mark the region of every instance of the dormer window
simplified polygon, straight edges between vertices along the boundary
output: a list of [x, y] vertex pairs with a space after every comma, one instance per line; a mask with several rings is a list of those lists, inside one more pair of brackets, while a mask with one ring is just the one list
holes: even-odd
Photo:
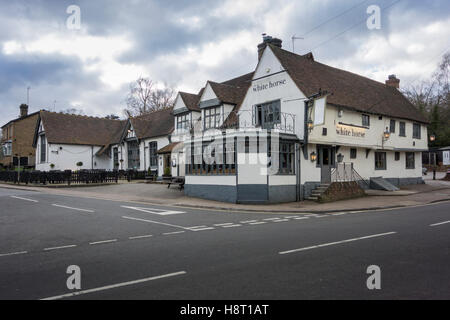
[[212, 128], [216, 128], [220, 126], [220, 111], [221, 107], [219, 105], [218, 107], [214, 107], [205, 109], [204, 112], [204, 128], [207, 129]]
[[189, 127], [188, 125], [189, 121], [189, 114], [185, 114], [181, 115], [178, 115], [176, 118], [176, 128], [179, 129], [185, 129]]

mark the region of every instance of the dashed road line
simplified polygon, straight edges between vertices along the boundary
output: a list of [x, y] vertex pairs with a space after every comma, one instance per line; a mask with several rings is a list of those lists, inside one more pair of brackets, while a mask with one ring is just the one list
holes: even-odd
[[288, 219], [281, 219], [277, 220], [273, 220], [272, 222], [286, 222], [290, 220]]
[[350, 242], [361, 240], [378, 237], [394, 234], [397, 232], [388, 232], [386, 233], [377, 234], [366, 236], [360, 237], [333, 242], [316, 245], [297, 249], [290, 250], [279, 252], [279, 254], [287, 254], [292, 253], [309, 250], [328, 246], [340, 244]]
[[174, 231], [176, 232], [171, 232], [163, 233], [163, 235], [170, 235], [183, 233], [186, 231]]
[[225, 225], [221, 227], [223, 228], [227, 228], [236, 227], [243, 226], [240, 224], [231, 224], [229, 225]]
[[347, 214], [347, 212], [342, 212], [340, 213], [334, 213], [331, 215], [335, 216], [338, 216]]
[[109, 240], [105, 240], [93, 242], [88, 243], [91, 245], [94, 245], [108, 243], [116, 242], [118, 240], [116, 239], [111, 239]]
[[266, 219], [262, 219], [266, 221], [278, 220], [281, 218], [264, 218]]
[[225, 223], [215, 224], [212, 225], [216, 226], [222, 226], [235, 224], [231, 222], [229, 223]]
[[78, 291], [66, 294], [44, 298], [40, 300], [56, 300], [76, 296], [96, 292], [103, 291], [116, 288], [132, 285], [146, 282], [160, 279], [172, 277], [181, 275], [186, 274], [186, 271], [181, 271], [157, 276], [136, 280], [109, 285], [86, 290]]
[[138, 218], [125, 216], [122, 216], [122, 218], [127, 219], [144, 222], [151, 223], [159, 224], [169, 226], [176, 228], [180, 228], [186, 230], [192, 230], [188, 227], [185, 227], [177, 225], [166, 223], [161, 222], [157, 221], [150, 220]]
[[76, 247], [78, 245], [67, 245], [63, 246], [55, 247], [44, 248], [43, 251], [49, 251], [63, 249]]
[[15, 252], [0, 254], [0, 257], [7, 256], [11, 256], [25, 254], [29, 252], [27, 251], [21, 251], [19, 252]]
[[61, 205], [56, 204], [52, 204], [52, 206], [63, 208], [71, 210], [79, 211], [84, 212], [90, 213], [94, 213], [96, 211], [85, 209], [77, 208]]
[[250, 225], [256, 225], [265, 224], [268, 222], [260, 221], [258, 222], [254, 222], [248, 224]]
[[450, 223], [450, 221], [444, 221], [442, 222], [441, 222], [429, 225], [430, 226], [432, 227], [441, 225], [445, 224]]
[[245, 223], [243, 224], [248, 223], [256, 222], [259, 220], [248, 220], [244, 221], [240, 221], [240, 223]]
[[213, 227], [204, 227], [206, 228], [201, 228], [191, 229], [191, 231], [203, 231], [216, 229]]
[[16, 196], [9, 196], [12, 198], [18, 199], [22, 200], [36, 203], [39, 202], [38, 200], [30, 199], [22, 197]]
[[297, 220], [300, 220], [309, 219], [309, 217], [298, 217], [293, 219]]
[[139, 236], [134, 236], [127, 238], [130, 240], [139, 239], [152, 237], [154, 235], [141, 235]]

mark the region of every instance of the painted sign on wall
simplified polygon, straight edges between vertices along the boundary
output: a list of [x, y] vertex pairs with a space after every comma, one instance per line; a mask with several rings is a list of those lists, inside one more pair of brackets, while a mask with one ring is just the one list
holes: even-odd
[[365, 129], [361, 128], [348, 126], [344, 125], [336, 125], [336, 133], [339, 135], [353, 137], [364, 138], [365, 136]]
[[286, 79], [282, 79], [284, 80], [272, 81], [268, 81], [267, 83], [259, 84], [255, 84], [253, 87], [253, 92], [257, 92], [273, 88], [287, 84], [286, 83]]

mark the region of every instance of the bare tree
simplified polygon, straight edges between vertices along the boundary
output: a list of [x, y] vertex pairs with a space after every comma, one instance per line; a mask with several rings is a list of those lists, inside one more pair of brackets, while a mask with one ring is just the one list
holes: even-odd
[[126, 99], [127, 108], [124, 110], [126, 115], [131, 116], [136, 116], [163, 109], [172, 107], [174, 102], [174, 90], [167, 86], [162, 89], [157, 88], [157, 84], [148, 78], [139, 77], [137, 80], [130, 84], [130, 91]]
[[120, 117], [114, 114], [110, 114], [104, 117], [107, 119], [114, 120], [116, 120], [120, 119]]
[[78, 108], [70, 107], [72, 108], [68, 108], [60, 111], [62, 113], [69, 114], [80, 115], [84, 115], [84, 112], [80, 109], [76, 109]]
[[438, 67], [429, 80], [423, 81], [417, 85], [411, 86], [405, 90], [403, 92], [413, 105], [429, 119], [430, 123], [428, 127], [428, 133], [435, 135], [436, 140], [428, 144], [432, 147], [440, 147], [450, 145], [450, 53], [446, 53], [443, 57]]

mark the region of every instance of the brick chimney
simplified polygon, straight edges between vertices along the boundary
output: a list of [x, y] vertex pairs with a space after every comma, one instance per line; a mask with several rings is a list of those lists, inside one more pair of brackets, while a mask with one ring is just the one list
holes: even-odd
[[26, 117], [28, 114], [28, 105], [26, 104], [21, 104], [20, 107], [20, 117]]
[[395, 87], [393, 88], [399, 89], [399, 85], [400, 81], [401, 80], [397, 79], [395, 75], [389, 75], [388, 78], [389, 79], [385, 81], [385, 84], [388, 86]]
[[263, 42], [259, 44], [258, 45], [258, 61], [260, 60], [263, 52], [267, 44], [271, 44], [280, 48], [282, 47], [282, 40], [278, 38], [274, 38], [271, 36], [267, 35], [264, 33], [262, 34], [263, 38]]

